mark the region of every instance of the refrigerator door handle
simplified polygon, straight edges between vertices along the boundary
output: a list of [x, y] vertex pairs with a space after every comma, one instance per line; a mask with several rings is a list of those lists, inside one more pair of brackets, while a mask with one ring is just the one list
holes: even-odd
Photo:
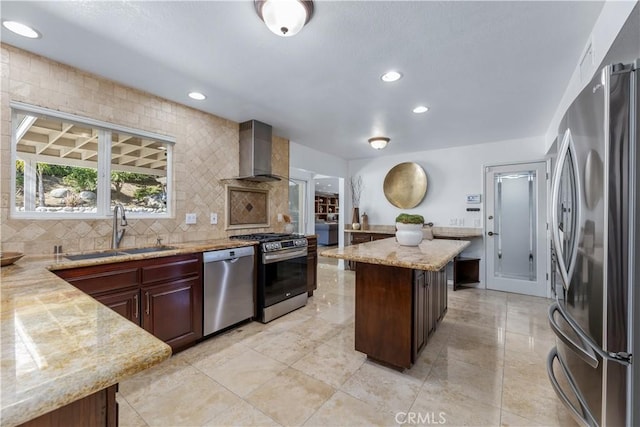
[[[577, 387], [568, 370], [558, 355], [557, 348], [553, 347], [547, 358], [547, 373], [554, 391], [570, 412], [575, 421], [579, 424], [586, 427], [597, 427], [598, 425], [593, 415], [589, 409], [584, 398], [579, 392]], [[580, 406], [580, 411], [575, 407], [566, 395], [555, 376], [553, 369], [553, 364], [556, 358]]]
[[[623, 353], [606, 352], [595, 343], [590, 337], [585, 334], [577, 323], [568, 315], [564, 311], [557, 301], [549, 307], [549, 316], [550, 326], [556, 335], [584, 361], [596, 369], [599, 363], [595, 356], [596, 354], [603, 359], [621, 364], [625, 366], [631, 365], [634, 357], [630, 354], [622, 352]], [[584, 346], [578, 345], [561, 331], [553, 315], [557, 311], [561, 316], [567, 322], [583, 344]], [[586, 346], [588, 351], [583, 348]]]
[[557, 258], [559, 270], [565, 289], [568, 290], [570, 286], [576, 261], [578, 250], [578, 234], [575, 230], [576, 225], [580, 223], [581, 210], [580, 209], [580, 203], [575, 203], [573, 207], [576, 217], [572, 229], [574, 243], [572, 245], [570, 258], [567, 264], [562, 253], [559, 230], [562, 229], [558, 219], [559, 205], [560, 180], [566, 157], [572, 153], [571, 158], [573, 169], [573, 180], [575, 187], [574, 189], [577, 201], [581, 193], [580, 190], [580, 177], [578, 176], [578, 166], [570, 128], [566, 130], [562, 141], [552, 181], [552, 205], [551, 209], [552, 221], [552, 240], [557, 252]]
[[[557, 301], [550, 306], [548, 314], [549, 322], [551, 328], [557, 337], [566, 345], [581, 359], [594, 369], [598, 367], [599, 362], [591, 346], [587, 346], [590, 351], [585, 350], [583, 345], [578, 344], [564, 333], [560, 328], [554, 316], [557, 311], [563, 319], [575, 330], [565, 315], [560, 308]], [[579, 331], [575, 331], [581, 339]]]

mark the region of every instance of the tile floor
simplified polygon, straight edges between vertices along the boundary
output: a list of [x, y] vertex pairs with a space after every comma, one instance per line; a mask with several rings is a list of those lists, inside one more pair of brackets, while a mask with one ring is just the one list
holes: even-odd
[[432, 337], [413, 368], [401, 373], [366, 360], [364, 355], [354, 350], [354, 272], [337, 270], [334, 260], [321, 258], [318, 269], [319, 288], [305, 307], [265, 325], [253, 322], [203, 342], [156, 367], [141, 373], [121, 383], [118, 396], [121, 426], [321, 426], [426, 425], [431, 424], [489, 426], [566, 426], [574, 423], [551, 389], [546, 374], [544, 358], [555, 341], [545, 319], [549, 301], [544, 299], [468, 288], [449, 293], [449, 310], [439, 329]]

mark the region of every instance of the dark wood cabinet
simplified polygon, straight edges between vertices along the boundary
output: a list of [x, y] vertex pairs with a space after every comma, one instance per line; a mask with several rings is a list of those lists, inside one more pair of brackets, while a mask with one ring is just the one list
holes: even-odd
[[95, 299], [129, 320], [139, 325], [140, 323], [140, 315], [139, 290], [136, 288], [131, 290], [110, 292], [94, 296]]
[[118, 427], [118, 405], [116, 401], [116, 394], [118, 387], [118, 383], [102, 390], [45, 414], [20, 425], [20, 427], [39, 427], [62, 426], [93, 426]]
[[318, 262], [317, 241], [317, 236], [307, 236], [308, 245], [307, 252], [308, 250], [307, 259], [307, 289], [309, 297], [313, 296], [314, 290], [317, 289], [317, 266]]
[[141, 291], [144, 307], [142, 318], [142, 327], [168, 344], [174, 349], [179, 349], [189, 345], [202, 337], [202, 305], [201, 286], [198, 278], [187, 278], [149, 286], [142, 286]]
[[[396, 236], [393, 234], [377, 233], [355, 232], [350, 233], [350, 244], [352, 245], [374, 241], [388, 238]], [[355, 262], [349, 260], [348, 264], [349, 270], [355, 270]]]
[[413, 284], [414, 300], [414, 333], [413, 356], [413, 361], [427, 343], [431, 327], [430, 315], [431, 309], [429, 294], [429, 286], [425, 279], [424, 272], [420, 270], [414, 270], [414, 280]]
[[202, 262], [202, 254], [198, 253], [92, 266], [56, 271], [57, 275], [151, 333], [171, 346], [174, 352], [192, 345], [202, 337], [203, 303]]
[[479, 258], [461, 257], [457, 257], [454, 259], [453, 278], [453, 291], [457, 290], [458, 286], [464, 284], [478, 283], [480, 281], [479, 276], [479, 264], [480, 260]]
[[446, 312], [446, 275], [446, 269], [434, 272], [374, 264], [356, 263], [355, 349], [366, 354], [373, 359], [400, 368], [410, 368], [426, 345], [430, 336], [436, 329]]

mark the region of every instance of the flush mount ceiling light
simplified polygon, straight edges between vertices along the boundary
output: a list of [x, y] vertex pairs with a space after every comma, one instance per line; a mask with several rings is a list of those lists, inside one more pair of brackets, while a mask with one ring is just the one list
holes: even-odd
[[254, 0], [255, 7], [258, 14], [265, 23], [269, 30], [282, 37], [290, 37], [298, 33], [311, 18], [314, 10], [314, 6], [312, 0]]
[[383, 137], [373, 137], [368, 139], [368, 141], [372, 148], [373, 148], [377, 150], [381, 150], [385, 148], [389, 142], [391, 138]]
[[191, 92], [187, 95], [191, 98], [195, 100], [202, 100], [206, 99], [206, 96], [203, 94], [199, 92]]
[[2, 24], [5, 28], [14, 33], [24, 37], [35, 39], [41, 37], [40, 33], [28, 26], [19, 22], [15, 21], [3, 21]]
[[429, 109], [428, 107], [421, 105], [416, 107], [415, 107], [412, 111], [417, 114], [419, 114], [427, 112]]
[[381, 80], [385, 82], [394, 82], [398, 80], [403, 76], [400, 72], [394, 71], [392, 70], [385, 73], [381, 76]]

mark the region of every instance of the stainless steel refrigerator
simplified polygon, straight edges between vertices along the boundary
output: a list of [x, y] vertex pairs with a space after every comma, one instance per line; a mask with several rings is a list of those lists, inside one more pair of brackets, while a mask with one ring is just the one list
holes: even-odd
[[640, 426], [640, 370], [634, 356], [638, 357], [640, 326], [640, 247], [639, 243], [640, 213], [639, 129], [640, 125], [639, 111], [640, 61], [634, 63], [610, 65], [601, 70], [580, 94], [569, 108], [560, 125], [558, 138], [559, 146], [552, 182], [552, 225], [553, 261], [555, 265], [556, 299], [549, 309], [550, 326], [557, 336], [556, 344], [547, 358], [547, 370], [553, 388], [579, 424], [594, 426]]

